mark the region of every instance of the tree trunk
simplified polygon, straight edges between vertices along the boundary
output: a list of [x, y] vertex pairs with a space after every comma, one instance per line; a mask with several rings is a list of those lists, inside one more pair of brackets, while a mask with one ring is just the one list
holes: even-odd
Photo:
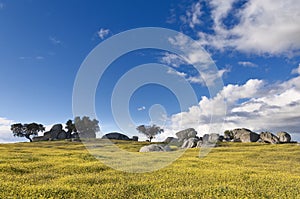
[[149, 139], [150, 143], [153, 137], [151, 136]]
[[32, 142], [32, 140], [29, 135], [25, 135], [25, 138], [29, 139], [30, 142]]

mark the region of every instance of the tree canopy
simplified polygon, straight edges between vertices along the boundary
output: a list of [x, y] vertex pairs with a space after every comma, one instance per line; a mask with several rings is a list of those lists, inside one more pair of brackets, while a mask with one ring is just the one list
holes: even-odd
[[140, 133], [142, 133], [148, 137], [146, 138], [149, 138], [150, 143], [152, 139], [155, 138], [156, 135], [161, 133], [165, 131], [164, 130], [158, 126], [156, 126], [155, 124], [151, 126], [141, 125], [136, 128]]
[[30, 136], [38, 135], [38, 132], [42, 132], [45, 131], [45, 127], [41, 124], [34, 123], [26, 124], [16, 123], [11, 125], [11, 130], [14, 136], [20, 137], [24, 137], [28, 139], [29, 139], [30, 142], [32, 142], [32, 140]]
[[99, 122], [98, 120], [94, 119], [93, 120], [86, 116], [81, 117], [83, 118], [77, 117], [75, 117], [74, 121], [76, 129], [79, 134], [80, 138], [96, 138], [96, 132], [100, 131]]

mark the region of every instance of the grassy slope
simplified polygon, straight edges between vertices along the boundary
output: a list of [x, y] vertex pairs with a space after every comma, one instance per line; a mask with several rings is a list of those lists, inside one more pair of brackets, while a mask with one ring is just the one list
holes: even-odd
[[[294, 144], [276, 145], [229, 143], [214, 149], [204, 158], [198, 158], [199, 149], [190, 149], [170, 166], [155, 172], [143, 174], [133, 174], [116, 171], [102, 164], [87, 152], [82, 144], [63, 141], [57, 142], [23, 143], [0, 145], [0, 198], [122, 198], [300, 198], [300, 146]], [[145, 143], [119, 142], [120, 147], [136, 152]]]

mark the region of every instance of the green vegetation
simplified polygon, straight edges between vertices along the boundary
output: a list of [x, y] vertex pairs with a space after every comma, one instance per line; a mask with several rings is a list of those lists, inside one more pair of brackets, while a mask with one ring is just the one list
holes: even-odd
[[[88, 153], [84, 146], [80, 143], [64, 141], [50, 142], [0, 144], [0, 198], [300, 198], [300, 146], [295, 144], [270, 145], [257, 143], [224, 143], [219, 147], [215, 148], [204, 158], [199, 158], [199, 149], [188, 149], [183, 156], [167, 167], [155, 172], [140, 174], [127, 173], [113, 170], [101, 163]], [[131, 151], [138, 151], [140, 147], [150, 143], [140, 142], [117, 141], [117, 143], [121, 148]]]

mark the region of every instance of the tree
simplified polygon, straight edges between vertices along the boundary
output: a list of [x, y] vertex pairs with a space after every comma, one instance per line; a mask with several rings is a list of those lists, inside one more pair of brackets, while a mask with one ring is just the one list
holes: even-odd
[[71, 138], [73, 132], [77, 133], [77, 130], [75, 125], [72, 120], [68, 120], [66, 123], [66, 127], [65, 127], [67, 130], [67, 139], [70, 138]]
[[79, 117], [75, 117], [74, 121], [75, 125], [76, 128], [79, 133], [80, 137], [83, 138], [96, 138], [96, 132], [100, 131], [99, 122], [99, 121], [95, 119], [91, 120], [89, 117], [85, 116], [81, 118]]
[[154, 125], [150, 126], [141, 125], [136, 128], [139, 132], [140, 133], [142, 133], [148, 137], [146, 138], [149, 138], [150, 143], [152, 139], [156, 137], [154, 136], [163, 132], [165, 131], [158, 126]]
[[34, 123], [26, 124], [16, 123], [11, 125], [11, 130], [14, 136], [23, 137], [27, 138], [31, 142], [32, 142], [31, 135], [38, 135], [38, 132], [42, 132], [45, 131], [45, 127], [41, 124]]

